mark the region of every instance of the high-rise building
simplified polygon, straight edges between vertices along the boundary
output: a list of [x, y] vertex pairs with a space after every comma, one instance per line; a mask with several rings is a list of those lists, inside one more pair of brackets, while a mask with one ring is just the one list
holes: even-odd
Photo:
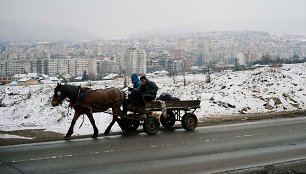
[[97, 63], [97, 73], [98, 77], [102, 79], [105, 76], [109, 74], [115, 73], [116, 74], [122, 73], [120, 71], [120, 66], [118, 62], [113, 60], [107, 59], [104, 60], [98, 60]]
[[143, 74], [147, 73], [146, 72], [146, 65], [147, 55], [144, 49], [142, 49], [134, 47], [129, 47], [131, 48], [127, 48], [124, 52], [124, 56], [121, 59], [120, 64], [126, 75], [130, 75], [134, 73]]
[[186, 44], [186, 40], [184, 39], [178, 39], [176, 42], [176, 50], [185, 50]]
[[57, 58], [49, 59], [48, 62], [48, 75], [50, 76], [54, 76], [58, 75], [62, 76], [68, 74], [69, 74], [73, 77], [78, 76], [82, 76], [86, 71], [86, 74], [90, 76], [90, 78], [95, 78], [97, 75], [97, 63], [95, 58], [74, 58], [66, 57], [64, 58]]
[[76, 75], [78, 76], [82, 76], [86, 70], [87, 75], [88, 75], [93, 78], [95, 78], [97, 75], [97, 62], [96, 58], [78, 58], [74, 59], [76, 60]]
[[48, 75], [50, 76], [54, 76], [58, 75], [58, 65], [57, 61], [58, 63], [58, 58], [52, 58], [54, 59], [49, 59], [48, 62]]

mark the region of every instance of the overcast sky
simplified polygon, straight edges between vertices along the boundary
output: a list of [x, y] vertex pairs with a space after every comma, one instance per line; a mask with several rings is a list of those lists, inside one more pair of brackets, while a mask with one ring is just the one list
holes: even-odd
[[200, 32], [222, 30], [258, 30], [276, 33], [290, 33], [294, 34], [301, 33], [306, 34], [306, 0], [0, 0], [0, 19], [28, 22], [41, 22], [56, 25], [65, 26], [90, 32], [106, 38], [116, 38], [125, 37], [142, 32], [180, 30], [190, 30]]

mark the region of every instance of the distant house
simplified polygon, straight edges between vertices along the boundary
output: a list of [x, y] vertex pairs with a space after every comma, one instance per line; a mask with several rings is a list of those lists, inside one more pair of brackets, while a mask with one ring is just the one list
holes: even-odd
[[44, 79], [48, 79], [51, 78], [47, 75], [43, 74], [40, 76]]
[[0, 76], [0, 85], [9, 84], [12, 80], [12, 78], [8, 76]]
[[160, 71], [157, 71], [153, 73], [156, 75], [165, 76], [169, 74], [169, 72], [164, 70]]
[[117, 78], [118, 76], [118, 74], [110, 74], [104, 77], [103, 78], [102, 80], [112, 80]]
[[35, 85], [39, 84], [39, 81], [35, 79], [29, 78], [23, 78], [19, 80], [18, 81], [18, 85]]
[[23, 78], [27, 78], [38, 79], [38, 77], [37, 73], [30, 73], [26, 74], [14, 74], [16, 75], [12, 76], [12, 80], [15, 81], [17, 81]]
[[78, 76], [73, 79], [76, 81], [82, 81], [83, 77], [82, 76]]
[[56, 77], [49, 77], [49, 81], [50, 80], [55, 83], [57, 83], [61, 81]]
[[152, 73], [146, 75], [149, 77], [154, 76], [165, 76], [169, 74], [169, 72], [164, 70], [160, 71], [156, 71]]
[[66, 74], [62, 77], [68, 82], [70, 82], [72, 78], [73, 77], [69, 74]]
[[18, 82], [16, 81], [11, 81], [13, 82], [9, 83], [10, 86], [14, 86], [18, 85]]
[[46, 80], [40, 80], [40, 84], [55, 84], [57, 83], [49, 79], [44, 79]]
[[17, 81], [23, 78], [27, 78], [26, 74], [16, 74], [12, 76], [12, 81]]
[[36, 73], [28, 73], [26, 76], [26, 77], [34, 79], [38, 79], [38, 74]]

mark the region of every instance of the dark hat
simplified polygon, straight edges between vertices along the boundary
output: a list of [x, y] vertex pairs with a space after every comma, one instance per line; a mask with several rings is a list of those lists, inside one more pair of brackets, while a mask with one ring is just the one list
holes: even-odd
[[148, 79], [144, 76], [142, 76], [141, 75], [140, 80], [144, 79]]

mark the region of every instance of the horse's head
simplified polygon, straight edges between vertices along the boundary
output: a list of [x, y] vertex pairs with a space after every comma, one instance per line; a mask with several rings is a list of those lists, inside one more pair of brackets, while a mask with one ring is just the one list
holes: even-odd
[[57, 106], [62, 103], [63, 100], [67, 97], [64, 92], [63, 87], [60, 83], [58, 83], [54, 91], [54, 94], [51, 102], [52, 106]]

